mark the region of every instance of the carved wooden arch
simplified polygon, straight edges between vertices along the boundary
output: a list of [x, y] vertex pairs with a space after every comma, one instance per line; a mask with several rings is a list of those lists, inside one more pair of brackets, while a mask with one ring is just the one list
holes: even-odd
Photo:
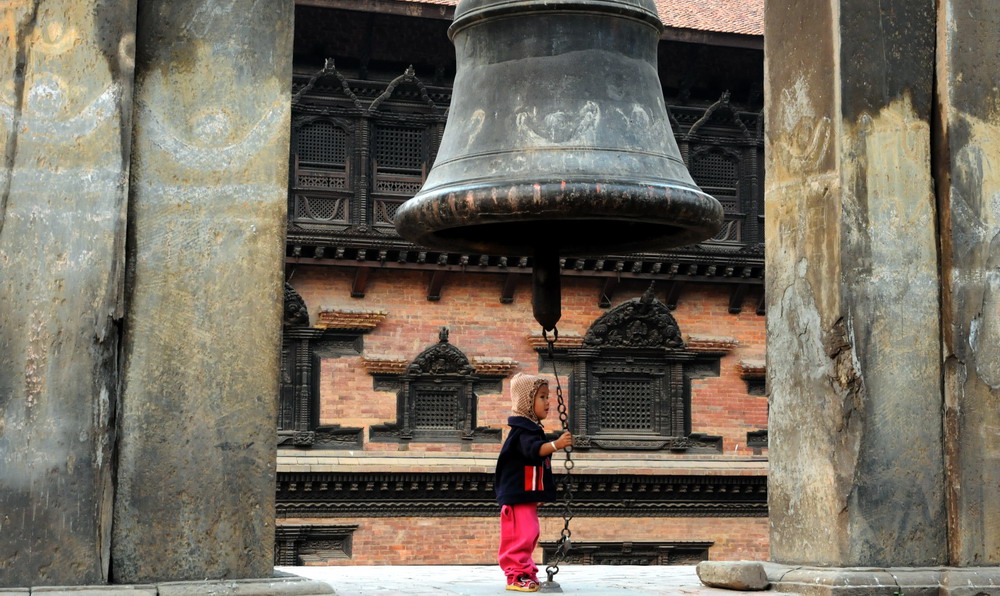
[[348, 80], [336, 69], [333, 58], [327, 58], [322, 69], [313, 74], [305, 85], [292, 96], [291, 103], [292, 107], [296, 108], [302, 103], [302, 99], [316, 84], [321, 79], [325, 77], [332, 76], [336, 78], [340, 84], [340, 88], [344, 96], [349, 99], [356, 109], [360, 111], [364, 111], [364, 106], [351, 89]]
[[641, 297], [626, 301], [599, 317], [588, 330], [583, 341], [584, 346], [604, 348], [683, 348], [684, 344], [678, 325], [667, 306], [656, 299], [652, 284]]
[[371, 113], [378, 111], [383, 103], [391, 98], [397, 87], [402, 84], [410, 84], [415, 86], [419, 93], [421, 100], [428, 112], [433, 113], [439, 110], [438, 106], [429, 96], [425, 85], [421, 79], [417, 77], [414, 68], [410, 64], [403, 74], [393, 79], [386, 88], [370, 105], [368, 109]]
[[420, 353], [407, 367], [407, 375], [414, 376], [431, 376], [448, 375], [473, 376], [475, 372], [468, 359], [460, 349], [449, 343], [449, 333], [448, 328], [444, 326], [439, 333], [439, 342]]
[[721, 95], [719, 99], [708, 108], [699, 120], [695, 122], [688, 131], [686, 136], [687, 140], [695, 140], [699, 138], [701, 128], [705, 126], [712, 118], [717, 111], [729, 111], [740, 132], [740, 137], [744, 140], [752, 140], [752, 136], [735, 109], [730, 103], [730, 92], [727, 90]]

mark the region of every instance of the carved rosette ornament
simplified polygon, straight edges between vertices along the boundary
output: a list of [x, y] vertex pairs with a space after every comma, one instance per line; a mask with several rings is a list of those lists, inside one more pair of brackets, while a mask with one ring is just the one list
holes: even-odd
[[474, 374], [474, 370], [468, 359], [462, 351], [450, 344], [448, 338], [449, 334], [448, 327], [443, 327], [439, 334], [439, 343], [425, 350], [412, 361], [407, 369], [408, 375], [444, 375], [453, 374], [469, 376]]
[[639, 348], [683, 348], [684, 344], [677, 324], [666, 305], [655, 299], [652, 284], [642, 297], [629, 300], [607, 312], [593, 323], [584, 338], [583, 345], [590, 347]]

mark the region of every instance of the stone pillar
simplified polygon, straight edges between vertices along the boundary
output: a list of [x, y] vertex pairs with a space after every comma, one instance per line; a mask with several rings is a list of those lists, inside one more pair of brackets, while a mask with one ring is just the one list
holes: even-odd
[[997, 88], [1000, 72], [996, 49], [1000, 43], [1000, 6], [988, 0], [942, 0], [938, 25], [938, 84], [939, 120], [936, 175], [941, 213], [941, 239], [943, 272], [943, 302], [944, 378], [947, 434], [946, 455], [950, 492], [951, 564], [962, 566], [1000, 565], [1000, 164], [1000, 92]]
[[116, 367], [124, 274], [127, 186], [131, 132], [135, 0], [8, 0], [0, 13], [0, 140], [5, 148], [0, 174], [0, 587], [104, 583], [108, 574], [113, 475], [112, 454], [115, 409], [118, 392]]
[[935, 200], [931, 170], [931, 125], [935, 38], [934, 0], [834, 0], [827, 2], [768, 0], [766, 7], [765, 60], [766, 65], [767, 359], [771, 395], [769, 421], [770, 449], [769, 502], [772, 558], [776, 563], [837, 567], [935, 566], [948, 563], [943, 451], [939, 284]]
[[138, 17], [135, 115], [130, 208], [129, 303], [124, 347], [118, 481], [114, 512], [112, 578], [116, 583], [263, 577], [272, 575], [274, 532], [275, 430], [283, 288], [282, 281], [289, 134], [293, 4], [291, 0], [151, 0], [141, 3]]

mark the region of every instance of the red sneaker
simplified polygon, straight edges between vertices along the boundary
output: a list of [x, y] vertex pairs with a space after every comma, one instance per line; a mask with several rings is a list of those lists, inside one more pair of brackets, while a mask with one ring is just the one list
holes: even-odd
[[511, 576], [507, 578], [507, 583], [506, 590], [526, 592], [535, 592], [539, 590], [539, 583], [527, 575], [523, 575], [519, 576]]

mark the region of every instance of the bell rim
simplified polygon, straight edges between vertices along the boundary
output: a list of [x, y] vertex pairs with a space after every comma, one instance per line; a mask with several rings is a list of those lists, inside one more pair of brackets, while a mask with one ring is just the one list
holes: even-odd
[[420, 192], [400, 206], [394, 217], [394, 223], [399, 234], [417, 245], [438, 250], [476, 252], [487, 254], [530, 255], [538, 243], [510, 241], [501, 243], [470, 241], [448, 235], [447, 231], [484, 226], [516, 226], [520, 224], [549, 224], [553, 226], [574, 227], [584, 222], [594, 222], [595, 226], [640, 226], [648, 230], [664, 229], [670, 232], [636, 239], [613, 241], [603, 237], [600, 250], [587, 249], [591, 242], [561, 242], [559, 252], [566, 255], [606, 254], [663, 250], [697, 243], [710, 238], [721, 229], [724, 217], [722, 206], [715, 198], [697, 188], [656, 182], [643, 183], [614, 181], [559, 181], [478, 185], [453, 185]]

